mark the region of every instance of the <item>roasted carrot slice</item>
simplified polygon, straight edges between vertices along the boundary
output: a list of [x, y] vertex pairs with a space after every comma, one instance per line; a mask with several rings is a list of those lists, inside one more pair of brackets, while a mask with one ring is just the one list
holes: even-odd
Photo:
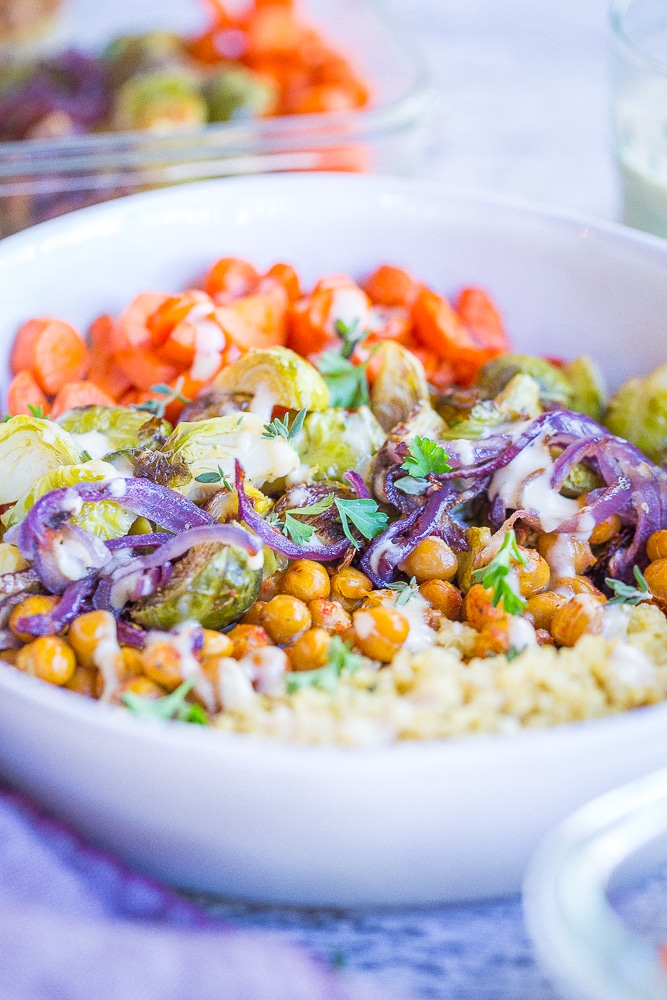
[[276, 281], [264, 279], [255, 293], [245, 296], [216, 309], [216, 318], [224, 333], [241, 349], [285, 346], [287, 339], [287, 321], [288, 297], [284, 287]]
[[178, 375], [178, 368], [173, 365], [167, 364], [155, 357], [153, 353], [142, 348], [128, 349], [115, 352], [114, 358], [117, 365], [130, 381], [133, 386], [139, 389], [148, 390], [155, 384], [168, 383]]
[[203, 315], [208, 308], [212, 312], [215, 306], [211, 298], [203, 291], [196, 289], [190, 289], [180, 295], [168, 297], [148, 319], [147, 326], [150, 333], [152, 344], [156, 347], [163, 345], [176, 326], [182, 322], [195, 307], [202, 307]]
[[67, 382], [83, 378], [87, 372], [89, 360], [88, 350], [83, 339], [71, 325], [63, 321], [55, 319], [42, 319], [41, 327], [32, 340], [32, 364], [27, 366], [44, 392], [48, 395], [54, 394]]
[[10, 369], [13, 374], [26, 370], [32, 371], [34, 363], [34, 345], [45, 324], [46, 320], [42, 319], [31, 319], [22, 325], [18, 331], [13, 343], [10, 358]]
[[291, 265], [284, 263], [276, 263], [267, 271], [264, 277], [273, 279], [284, 287], [291, 302], [298, 300], [302, 295], [299, 277], [295, 269]]
[[354, 316], [364, 329], [372, 303], [364, 291], [346, 275], [333, 275], [318, 282], [310, 296], [293, 303], [288, 311], [288, 335], [287, 346], [306, 357], [315, 355], [326, 349], [337, 346], [340, 342], [336, 330], [337, 319], [349, 320]]
[[234, 299], [248, 295], [255, 290], [259, 281], [259, 275], [255, 267], [249, 262], [239, 258], [231, 257], [224, 257], [215, 262], [208, 272], [202, 285], [207, 294], [214, 298], [221, 297], [221, 301], [227, 302], [230, 298]]
[[76, 407], [94, 405], [111, 406], [115, 405], [115, 400], [108, 395], [98, 386], [90, 380], [82, 380], [68, 383], [61, 387], [53, 402], [50, 414], [53, 420], [67, 411]]
[[17, 373], [10, 384], [7, 394], [7, 411], [12, 415], [22, 414], [29, 415], [40, 408], [43, 415], [48, 415], [50, 411], [50, 406], [47, 398], [35, 380], [31, 372], [26, 369]]
[[486, 348], [495, 350], [499, 353], [508, 351], [510, 347], [508, 338], [500, 314], [491, 299], [483, 289], [476, 287], [465, 287], [459, 294], [456, 304], [456, 309], [462, 321], [471, 331], [479, 343]]
[[422, 345], [434, 351], [438, 358], [445, 360], [451, 365], [456, 380], [464, 384], [471, 382], [484, 363], [499, 352], [483, 348], [464, 324], [456, 311], [447, 299], [424, 287], [420, 291], [412, 310], [415, 335]]
[[363, 282], [362, 286], [374, 304], [385, 306], [400, 306], [411, 308], [419, 292], [420, 284], [404, 269], [389, 265], [382, 265]]
[[151, 332], [148, 324], [151, 317], [164, 303], [168, 296], [161, 293], [146, 292], [137, 295], [120, 315], [112, 330], [111, 341], [111, 348], [114, 352], [137, 348], [149, 348], [152, 344]]

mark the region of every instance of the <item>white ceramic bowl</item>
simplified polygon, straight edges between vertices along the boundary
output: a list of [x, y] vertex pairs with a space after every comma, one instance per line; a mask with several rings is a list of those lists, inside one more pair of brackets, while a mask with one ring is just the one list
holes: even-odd
[[[98, 705], [0, 666], [0, 772], [100, 844], [119, 853], [136, 866], [183, 887], [244, 899], [315, 905], [410, 904], [479, 898], [518, 890], [529, 854], [543, 833], [591, 797], [667, 763], [667, 705], [661, 705], [602, 720], [539, 731], [364, 750], [283, 745], [176, 724], [147, 724], [121, 709]], [[307, 285], [322, 274], [345, 270], [361, 278], [380, 262], [402, 264], [443, 293], [474, 282], [487, 288], [501, 308], [517, 349], [571, 357], [586, 351], [599, 358], [612, 385], [631, 372], [643, 373], [665, 359], [664, 336], [667, 323], [667, 243], [635, 232], [426, 184], [369, 177], [295, 175], [225, 180], [137, 196], [58, 219], [0, 243], [0, 365], [17, 326], [29, 316], [52, 314], [83, 325], [102, 311], [116, 312], [139, 291], [181, 289], [220, 255], [244, 255], [263, 267], [279, 259], [295, 263]]]

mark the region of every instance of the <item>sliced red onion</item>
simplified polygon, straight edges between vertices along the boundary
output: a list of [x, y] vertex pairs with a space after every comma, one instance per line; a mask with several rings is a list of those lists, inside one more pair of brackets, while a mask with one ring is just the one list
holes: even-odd
[[266, 545], [290, 559], [310, 559], [320, 561], [331, 561], [342, 558], [351, 544], [347, 538], [343, 538], [338, 542], [327, 545], [323, 544], [316, 546], [298, 545], [289, 539], [278, 530], [266, 522], [255, 510], [253, 505], [244, 490], [244, 471], [240, 463], [235, 461], [235, 483], [238, 496], [239, 516], [257, 535]]
[[132, 549], [154, 547], [161, 545], [170, 540], [174, 536], [166, 532], [156, 532], [137, 535], [128, 535], [105, 541], [105, 544], [110, 551], [115, 552], [122, 549]]
[[59, 602], [50, 612], [18, 618], [16, 625], [16, 630], [34, 636], [56, 635], [60, 632], [83, 611], [95, 585], [95, 579], [88, 577], [70, 584], [63, 593]]
[[370, 493], [362, 476], [353, 470], [349, 470], [344, 474], [346, 479], [350, 482], [358, 499], [370, 499]]
[[119, 644], [136, 648], [141, 649], [145, 646], [147, 633], [139, 626], [124, 620], [117, 621], [117, 637]]
[[20, 648], [23, 644], [19, 638], [9, 629], [2, 628], [0, 631], [0, 651]]

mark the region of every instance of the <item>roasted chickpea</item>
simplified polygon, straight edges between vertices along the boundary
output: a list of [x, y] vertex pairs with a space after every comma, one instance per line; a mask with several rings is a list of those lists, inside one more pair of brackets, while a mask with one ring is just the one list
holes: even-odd
[[507, 653], [510, 648], [510, 624], [508, 618], [501, 620], [490, 621], [483, 626], [475, 640], [474, 655], [481, 658]]
[[460, 617], [463, 601], [463, 597], [461, 593], [452, 583], [441, 580], [430, 580], [423, 583], [419, 586], [419, 593], [428, 601], [432, 608], [443, 613], [448, 619], [457, 621]]
[[589, 541], [591, 545], [598, 545], [603, 544], [619, 533], [622, 523], [619, 515], [614, 513], [609, 517], [595, 526], [591, 533]]
[[231, 656], [233, 649], [233, 643], [227, 634], [219, 632], [215, 630], [205, 628], [203, 631], [203, 645], [200, 654], [202, 660], [211, 656]]
[[244, 613], [240, 620], [242, 624], [253, 625], [262, 625], [262, 618], [261, 618], [263, 609], [266, 605], [267, 601], [258, 600]]
[[406, 640], [409, 632], [409, 624], [407, 618], [398, 609], [381, 605], [356, 611], [353, 616], [353, 626], [356, 644], [363, 654], [372, 659], [384, 662], [390, 662]]
[[68, 683], [74, 675], [76, 668], [76, 658], [74, 652], [66, 642], [57, 636], [41, 636], [20, 649], [17, 656], [16, 665], [19, 669], [57, 686], [62, 686]]
[[315, 627], [310, 629], [298, 638], [292, 646], [288, 648], [287, 653], [293, 671], [307, 671], [321, 668], [326, 665], [331, 636], [324, 628]]
[[479, 630], [492, 621], [500, 621], [508, 616], [501, 603], [495, 607], [492, 602], [492, 588], [486, 588], [481, 584], [473, 584], [463, 600], [463, 620], [468, 622], [473, 627]]
[[658, 558], [650, 563], [645, 569], [644, 574], [650, 590], [656, 600], [662, 603], [667, 602], [667, 558]]
[[582, 576], [575, 576], [573, 577], [563, 577], [557, 580], [554, 590], [558, 593], [570, 598], [578, 594], [587, 594], [593, 596], [602, 603], [606, 602], [607, 598], [595, 585], [588, 577]]
[[328, 599], [331, 589], [331, 584], [329, 575], [324, 567], [315, 561], [303, 559], [294, 561], [288, 568], [282, 578], [281, 589], [282, 593], [291, 595], [306, 603], [316, 599]]
[[648, 557], [651, 562], [667, 558], [667, 530], [662, 529], [653, 533], [648, 539], [646, 547]]
[[72, 621], [68, 633], [68, 641], [75, 653], [78, 662], [82, 667], [93, 668], [97, 666], [95, 658], [97, 650], [101, 643], [107, 645], [111, 642], [118, 649], [116, 642], [117, 630], [115, 618], [109, 611], [95, 610], [80, 615]]
[[364, 573], [352, 567], [346, 567], [335, 573], [331, 579], [331, 596], [340, 601], [346, 610], [354, 610], [373, 588], [371, 581]]
[[147, 646], [142, 655], [143, 673], [154, 682], [168, 691], [174, 691], [183, 680], [180, 652], [169, 641], [156, 641]]
[[227, 634], [233, 644], [232, 656], [237, 659], [240, 659], [248, 653], [254, 650], [271, 644], [271, 640], [268, 634], [264, 628], [258, 625], [242, 624], [238, 624], [232, 629]]
[[603, 616], [604, 612], [601, 604], [593, 594], [580, 593], [573, 597], [554, 612], [551, 624], [551, 635], [559, 645], [571, 647], [586, 633], [591, 634], [598, 634], [602, 631]]
[[111, 699], [117, 703], [122, 703], [123, 695], [129, 693], [137, 695], [143, 698], [157, 699], [162, 697], [167, 694], [166, 690], [149, 678], [145, 676], [134, 676], [126, 679], [118, 688]]
[[44, 595], [32, 595], [27, 597], [14, 607], [10, 615], [8, 624], [11, 631], [20, 639], [25, 642], [30, 642], [35, 638], [33, 635], [19, 631], [17, 627], [17, 622], [21, 619], [34, 615], [47, 614], [58, 604], [60, 599], [58, 596]]
[[519, 550], [526, 561], [525, 565], [519, 563], [516, 568], [519, 590], [523, 597], [528, 597], [543, 590], [548, 586], [551, 574], [550, 566], [546, 560], [536, 549], [520, 547]]
[[458, 569], [458, 558], [454, 552], [444, 540], [436, 536], [429, 536], [417, 544], [405, 560], [400, 564], [399, 568], [410, 577], [415, 577], [419, 583], [429, 580], [440, 580], [449, 581], [455, 576]]
[[332, 633], [340, 633], [351, 627], [351, 616], [342, 606], [339, 602], [326, 599], [318, 599], [309, 602], [308, 607], [311, 614], [313, 626], [321, 627]]
[[595, 563], [595, 558], [592, 553], [589, 543], [570, 534], [553, 532], [544, 534], [539, 537], [537, 544], [538, 551], [555, 572], [559, 572], [559, 567], [568, 567], [578, 575], [582, 574]]
[[545, 591], [545, 592], [533, 595], [527, 599], [525, 610], [525, 615], [530, 621], [536, 629], [544, 629], [549, 630], [554, 613], [558, 608], [567, 603], [568, 597], [553, 591]]
[[287, 645], [293, 642], [311, 626], [312, 622], [311, 615], [305, 603], [297, 598], [287, 594], [279, 594], [266, 604], [261, 613], [261, 623], [273, 642], [279, 645]]
[[65, 685], [66, 688], [84, 696], [95, 698], [97, 695], [97, 670], [86, 667], [77, 666], [71, 678]]

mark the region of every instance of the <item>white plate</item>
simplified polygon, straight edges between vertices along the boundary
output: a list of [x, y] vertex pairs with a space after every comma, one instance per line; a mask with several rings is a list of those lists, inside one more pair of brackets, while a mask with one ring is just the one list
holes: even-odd
[[[147, 724], [121, 709], [96, 704], [0, 666], [0, 771], [98, 843], [119, 853], [138, 867], [181, 886], [244, 899], [312, 905], [412, 904], [479, 898], [518, 890], [529, 853], [546, 830], [593, 796], [667, 763], [667, 705], [638, 710], [611, 718], [547, 730], [364, 750], [288, 746], [176, 724]], [[490, 291], [503, 313], [517, 349], [570, 357], [588, 351], [600, 360], [612, 384], [631, 372], [644, 373], [665, 359], [664, 336], [667, 325], [667, 243], [639, 233], [423, 183], [369, 177], [292, 175], [217, 181], [138, 196], [65, 217], [0, 243], [0, 365], [17, 326], [30, 316], [53, 314], [82, 325], [102, 311], [116, 312], [138, 291], [181, 289], [221, 255], [244, 255], [263, 267], [281, 259], [297, 265], [306, 285], [322, 274], [345, 270], [360, 278], [382, 261], [404, 265], [439, 291], [452, 293], [465, 284], [481, 284]]]

